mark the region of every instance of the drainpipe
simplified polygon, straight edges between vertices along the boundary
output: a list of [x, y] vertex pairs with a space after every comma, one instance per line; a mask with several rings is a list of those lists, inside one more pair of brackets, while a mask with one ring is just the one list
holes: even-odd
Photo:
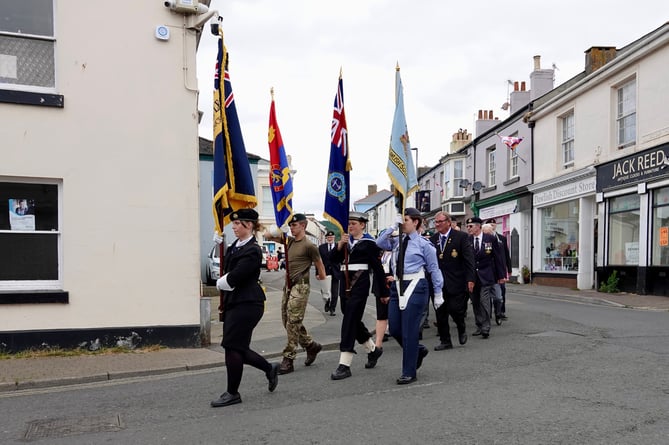
[[[532, 204], [530, 223], [530, 284], [533, 280], [533, 276], [532, 278], [533, 270], [534, 234], [534, 209]], [[534, 184], [534, 133], [535, 121], [529, 121], [528, 126], [530, 130], [531, 158], [531, 184]], [[533, 103], [530, 103], [529, 107], [531, 112]]]

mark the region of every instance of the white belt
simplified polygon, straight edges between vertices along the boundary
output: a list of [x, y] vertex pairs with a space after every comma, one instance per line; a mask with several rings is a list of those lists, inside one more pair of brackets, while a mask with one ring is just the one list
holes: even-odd
[[[348, 270], [350, 271], [367, 270], [368, 270], [368, 265], [366, 264], [349, 264], [348, 266]], [[341, 265], [341, 271], [343, 271], [347, 270], [347, 269], [346, 265]]]
[[420, 271], [413, 273], [405, 273], [402, 278], [402, 279], [406, 281], [415, 280], [423, 278], [425, 278], [425, 274], [424, 270], [420, 270]]

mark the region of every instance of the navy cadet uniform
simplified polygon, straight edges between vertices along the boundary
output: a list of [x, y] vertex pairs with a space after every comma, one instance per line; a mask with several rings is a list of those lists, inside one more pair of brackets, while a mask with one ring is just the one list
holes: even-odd
[[[262, 257], [262, 252], [254, 235], [244, 240], [236, 239], [228, 250], [224, 260], [224, 273], [217, 283], [217, 289], [224, 291], [223, 310], [223, 338], [221, 344], [225, 351], [225, 362], [227, 370], [227, 391], [217, 400], [210, 402], [213, 407], [228, 406], [242, 401], [238, 391], [241, 381], [244, 363], [265, 372], [269, 382], [269, 390], [274, 391], [278, 382], [279, 363], [271, 364], [262, 356], [249, 348], [254, 329], [263, 316], [264, 310], [265, 294], [259, 283]], [[241, 209], [231, 214], [231, 221], [241, 221], [257, 224], [258, 214], [254, 209]]]
[[[410, 383], [416, 380], [416, 373], [428, 351], [424, 345], [419, 344], [419, 336], [423, 314], [429, 300], [429, 286], [426, 277], [429, 273], [435, 296], [435, 307], [437, 300], [443, 301], [442, 292], [443, 278], [438, 266], [436, 251], [430, 241], [424, 238], [417, 231], [403, 237], [408, 237], [404, 261], [404, 271], [401, 284], [404, 296], [400, 298], [397, 288], [398, 278], [390, 285], [389, 322], [390, 335], [396, 339], [403, 349], [402, 376], [397, 380], [398, 384]], [[377, 240], [377, 245], [384, 250], [392, 250], [394, 254], [395, 273], [397, 273], [397, 256], [400, 246], [398, 237], [391, 236], [396, 227], [391, 227], [380, 234]], [[405, 215], [414, 219], [422, 217], [416, 208], [406, 208]]]
[[[364, 233], [361, 238], [357, 239], [350, 237], [347, 245], [342, 249], [333, 249], [330, 254], [331, 261], [341, 264], [342, 277], [341, 282], [341, 307], [343, 315], [341, 330], [340, 353], [355, 353], [354, 345], [356, 341], [368, 350], [368, 359], [376, 363], [383, 350], [375, 347], [368, 329], [362, 321], [368, 297], [370, 293], [370, 272], [372, 272], [376, 288], [381, 290], [377, 298], [383, 298], [388, 297], [388, 290], [385, 284], [385, 273], [380, 259], [382, 252], [371, 235]], [[330, 378], [334, 380], [339, 380], [350, 376], [350, 366], [340, 365]], [[367, 223], [366, 214], [359, 212], [350, 212], [349, 219]], [[348, 258], [348, 266], [346, 266], [346, 258]], [[349, 289], [344, 289], [348, 283]], [[348, 280], [345, 279], [348, 272]]]
[[471, 297], [477, 330], [473, 335], [488, 338], [490, 331], [491, 307], [495, 285], [498, 281], [506, 276], [501, 248], [494, 236], [480, 231], [482, 220], [478, 217], [471, 217], [466, 222], [467, 226], [478, 224], [479, 235], [475, 236], [470, 235], [470, 239], [474, 252], [476, 275], [474, 290]]

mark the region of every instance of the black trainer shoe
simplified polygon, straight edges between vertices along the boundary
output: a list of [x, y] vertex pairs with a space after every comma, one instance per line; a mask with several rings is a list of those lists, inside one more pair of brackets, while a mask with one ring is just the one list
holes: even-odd
[[351, 375], [350, 367], [342, 364], [339, 364], [337, 368], [331, 375], [331, 379], [334, 380], [339, 380], [351, 377], [352, 373]]
[[368, 358], [368, 360], [366, 364], [365, 363], [365, 368], [370, 369], [375, 367], [377, 363], [378, 360], [383, 353], [383, 348], [377, 347], [376, 346], [375, 350], [367, 354]]

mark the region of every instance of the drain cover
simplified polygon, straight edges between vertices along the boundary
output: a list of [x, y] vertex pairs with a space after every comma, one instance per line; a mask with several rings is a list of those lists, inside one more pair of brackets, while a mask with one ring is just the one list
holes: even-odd
[[119, 414], [113, 415], [77, 418], [64, 418], [35, 420], [28, 423], [28, 427], [24, 435], [23, 440], [30, 441], [46, 438], [57, 438], [89, 433], [108, 432], [120, 431], [124, 428]]

